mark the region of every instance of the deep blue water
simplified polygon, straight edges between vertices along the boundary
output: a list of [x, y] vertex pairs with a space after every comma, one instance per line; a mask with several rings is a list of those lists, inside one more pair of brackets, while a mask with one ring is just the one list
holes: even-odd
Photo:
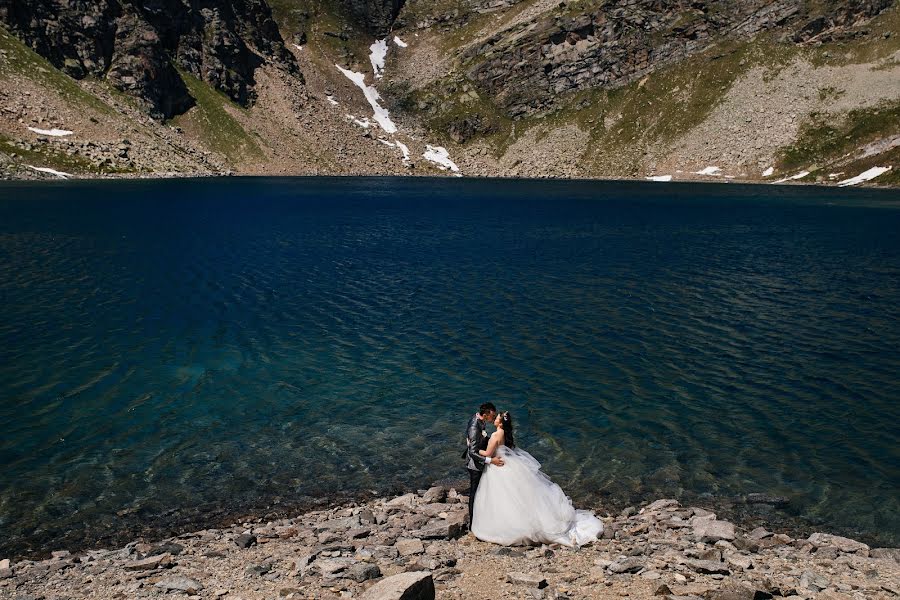
[[900, 544], [900, 193], [859, 190], [723, 185], [350, 178], [346, 179], [232, 179], [1, 185], [0, 201], [0, 555], [107, 541], [148, 528], [202, 523], [216, 515], [426, 486], [439, 478], [465, 476], [460, 458], [465, 419], [486, 399], [514, 412], [519, 440], [578, 501], [603, 509], [651, 497], [675, 496], [714, 502], [755, 491], [787, 496], [787, 517], [885, 544]]

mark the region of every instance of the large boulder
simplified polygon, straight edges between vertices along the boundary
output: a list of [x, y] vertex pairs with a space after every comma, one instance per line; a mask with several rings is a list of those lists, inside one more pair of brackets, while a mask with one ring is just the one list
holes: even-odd
[[865, 544], [845, 537], [823, 533], [813, 533], [806, 541], [817, 548], [828, 547], [833, 547], [842, 552], [849, 553], [867, 553], [870, 547]]
[[723, 540], [730, 541], [735, 539], [735, 529], [732, 523], [725, 521], [702, 519], [697, 519], [695, 522], [693, 532], [695, 538], [699, 541], [707, 543], [714, 543]]
[[362, 594], [361, 600], [435, 600], [434, 582], [431, 573], [427, 571], [414, 571], [387, 577], [376, 583]]
[[870, 557], [878, 559], [891, 559], [897, 562], [900, 562], [900, 548], [877, 548], [870, 550]]

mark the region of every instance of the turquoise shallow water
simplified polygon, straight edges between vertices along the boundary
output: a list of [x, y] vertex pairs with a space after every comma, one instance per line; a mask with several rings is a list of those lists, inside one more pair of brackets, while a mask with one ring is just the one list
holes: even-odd
[[788, 508], [763, 515], [900, 545], [900, 197], [897, 192], [762, 186], [361, 178], [357, 179], [240, 179], [0, 185], [0, 545], [0, 555], [120, 541], [138, 533], [201, 525], [225, 516], [425, 486], [436, 479], [465, 476], [459, 458], [465, 420], [486, 399], [515, 413], [519, 440], [579, 502], [603, 508], [670, 495], [714, 503], [755, 491], [786, 496]]

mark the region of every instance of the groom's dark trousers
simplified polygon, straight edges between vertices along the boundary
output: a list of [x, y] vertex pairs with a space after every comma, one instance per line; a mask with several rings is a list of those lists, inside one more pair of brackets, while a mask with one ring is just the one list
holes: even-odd
[[475, 497], [479, 482], [482, 475], [482, 471], [468, 469], [470, 480], [469, 503], [469, 527], [471, 527], [473, 520]]
[[467, 447], [463, 457], [467, 460], [466, 466], [470, 477], [469, 506], [469, 524], [470, 530], [473, 522], [475, 497], [477, 489], [485, 464], [485, 458], [479, 454], [479, 450], [487, 449], [487, 439], [484, 433], [484, 423], [477, 413], [469, 419], [466, 431], [466, 437]]

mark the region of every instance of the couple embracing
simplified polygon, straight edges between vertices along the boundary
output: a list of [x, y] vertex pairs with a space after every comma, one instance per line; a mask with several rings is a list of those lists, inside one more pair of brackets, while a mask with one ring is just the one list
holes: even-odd
[[[478, 539], [504, 545], [560, 544], [571, 547], [580, 546], [597, 539], [603, 531], [603, 523], [589, 511], [576, 510], [561, 488], [550, 480], [540, 469], [541, 464], [528, 453], [516, 447], [514, 436], [512, 417], [508, 411], [499, 413], [494, 405], [489, 402], [481, 405], [478, 412], [470, 418], [466, 432], [467, 449], [465, 453], [470, 480], [469, 513], [470, 530]], [[489, 437], [485, 430], [486, 423], [493, 423], [496, 429]]]

